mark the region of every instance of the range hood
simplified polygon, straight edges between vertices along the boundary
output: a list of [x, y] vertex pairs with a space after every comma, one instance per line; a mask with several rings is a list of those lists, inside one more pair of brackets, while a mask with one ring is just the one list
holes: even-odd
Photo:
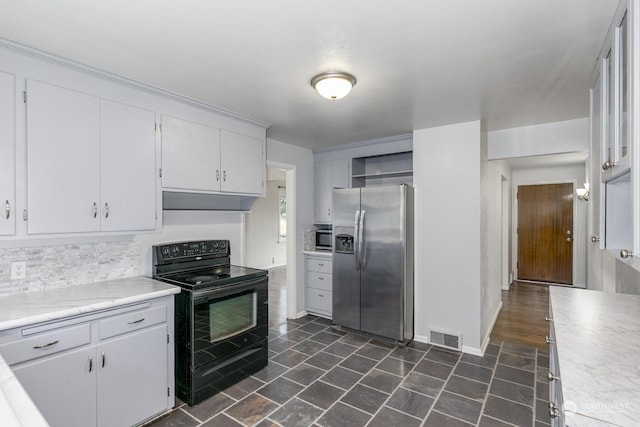
[[249, 212], [257, 197], [251, 196], [216, 194], [176, 192], [163, 191], [163, 210], [196, 210], [201, 211], [205, 210], [222, 211]]

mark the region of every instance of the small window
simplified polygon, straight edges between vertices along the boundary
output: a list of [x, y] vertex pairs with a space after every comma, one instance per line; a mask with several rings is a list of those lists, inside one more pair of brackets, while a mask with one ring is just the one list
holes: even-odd
[[286, 241], [287, 234], [286, 207], [286, 187], [280, 186], [278, 188], [278, 201], [279, 199], [278, 208], [278, 214], [279, 222], [278, 231], [279, 229], [278, 238], [278, 242], [282, 242]]

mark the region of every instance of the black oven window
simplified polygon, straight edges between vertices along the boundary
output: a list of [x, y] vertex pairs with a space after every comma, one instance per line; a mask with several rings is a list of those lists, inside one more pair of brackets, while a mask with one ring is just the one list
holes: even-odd
[[257, 323], [256, 308], [257, 294], [252, 292], [227, 299], [210, 303], [209, 306], [209, 317], [210, 341], [213, 343], [221, 341], [255, 327]]

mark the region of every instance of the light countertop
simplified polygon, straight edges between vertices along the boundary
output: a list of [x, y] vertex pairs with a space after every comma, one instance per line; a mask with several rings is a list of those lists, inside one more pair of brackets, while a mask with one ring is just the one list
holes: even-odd
[[[180, 288], [142, 276], [47, 290], [20, 294], [14, 294], [0, 297], [0, 331], [102, 310], [179, 293]], [[49, 426], [0, 354], [0, 426], [5, 427], [45, 427]]]
[[572, 407], [574, 412], [620, 426], [636, 426], [640, 417], [640, 311], [640, 296], [558, 287], [550, 287], [553, 324], [555, 333], [563, 397], [565, 404], [566, 423], [570, 425], [582, 425], [579, 417], [575, 417], [568, 409]]
[[319, 257], [332, 258], [332, 252], [330, 251], [323, 251], [312, 250], [308, 251], [304, 251], [302, 252], [306, 255], [316, 256]]
[[143, 276], [138, 276], [127, 278], [107, 281], [84, 285], [80, 285], [19, 294], [13, 294], [0, 297], [0, 331], [28, 325], [97, 311], [159, 297], [179, 293], [180, 288]]

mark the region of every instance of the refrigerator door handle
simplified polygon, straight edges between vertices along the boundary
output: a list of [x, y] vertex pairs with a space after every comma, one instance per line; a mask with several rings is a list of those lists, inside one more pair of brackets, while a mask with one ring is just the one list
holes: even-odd
[[364, 232], [365, 212], [363, 209], [360, 214], [360, 218], [358, 230], [359, 233], [358, 240], [359, 249], [358, 250], [360, 269], [361, 271], [365, 269], [365, 265], [366, 261], [365, 259], [364, 244], [364, 238], [365, 240]]
[[358, 240], [358, 233], [360, 221], [360, 212], [358, 209], [355, 213], [354, 228], [354, 243], [353, 241], [354, 246], [353, 248], [354, 252], [354, 256], [356, 271], [360, 271], [360, 265], [358, 249], [359, 245]]

